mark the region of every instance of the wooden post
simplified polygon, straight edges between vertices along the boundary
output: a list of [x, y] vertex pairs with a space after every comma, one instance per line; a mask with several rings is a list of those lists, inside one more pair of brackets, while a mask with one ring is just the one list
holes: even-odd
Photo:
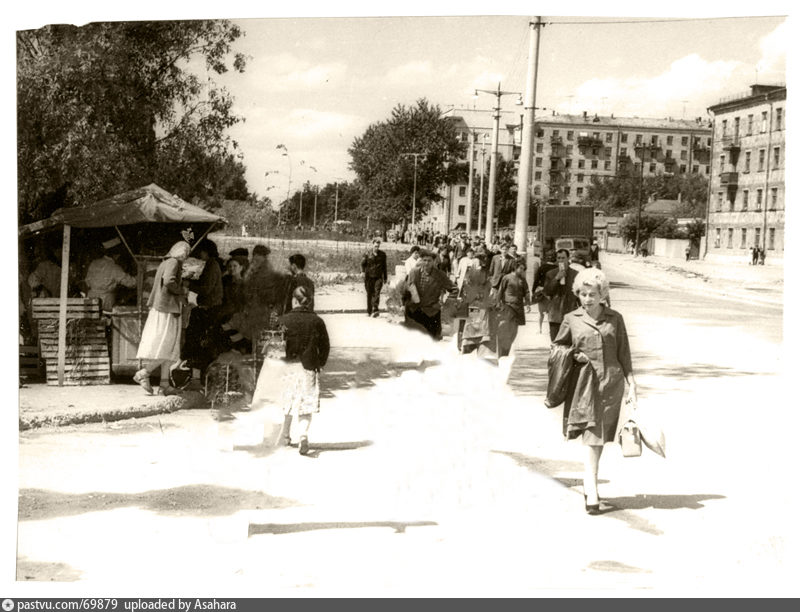
[[67, 306], [69, 274], [69, 265], [70, 243], [71, 227], [65, 223], [63, 231], [63, 238], [61, 268], [60, 294], [59, 313], [59, 325], [58, 346], [57, 363], [58, 385], [62, 387], [64, 383], [65, 367], [66, 343], [67, 321]]

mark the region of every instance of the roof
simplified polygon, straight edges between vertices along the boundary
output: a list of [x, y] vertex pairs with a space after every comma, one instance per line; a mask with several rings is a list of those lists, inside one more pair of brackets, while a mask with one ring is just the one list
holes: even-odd
[[35, 233], [54, 226], [65, 225], [82, 228], [93, 228], [108, 227], [146, 223], [227, 223], [224, 218], [209, 212], [172, 194], [155, 184], [152, 184], [122, 193], [86, 206], [63, 208], [58, 209], [50, 218], [21, 227], [19, 234]]
[[571, 115], [567, 114], [541, 115], [535, 118], [536, 126], [562, 125], [581, 128], [585, 131], [590, 132], [598, 129], [623, 128], [647, 130], [652, 129], [663, 129], [685, 131], [703, 131], [712, 132], [707, 119], [699, 121], [694, 120], [667, 118], [621, 117], [592, 115], [587, 113], [586, 115]]
[[643, 211], [650, 214], [661, 214], [672, 215], [679, 204], [679, 200], [662, 199], [658, 199], [648, 203], [643, 207]]

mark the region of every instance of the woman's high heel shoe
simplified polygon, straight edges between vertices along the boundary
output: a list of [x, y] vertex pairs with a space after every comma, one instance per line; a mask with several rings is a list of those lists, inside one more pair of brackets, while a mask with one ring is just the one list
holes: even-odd
[[596, 515], [600, 514], [600, 503], [589, 505], [588, 503], [588, 499], [586, 494], [584, 494], [585, 509], [588, 515]]

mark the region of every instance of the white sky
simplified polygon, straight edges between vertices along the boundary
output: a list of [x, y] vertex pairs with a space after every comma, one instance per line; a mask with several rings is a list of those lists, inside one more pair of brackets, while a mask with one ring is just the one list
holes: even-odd
[[[233, 18], [247, 33], [234, 47], [250, 57], [246, 72], [213, 77], [235, 96], [235, 112], [247, 120], [230, 131], [242, 148], [250, 190], [277, 200], [285, 197], [291, 164], [275, 146], [285, 144], [291, 156], [292, 188], [307, 180], [317, 183], [354, 178], [348, 167], [348, 146], [371, 123], [385, 119], [396, 103], [413, 104], [420, 96], [445, 106], [489, 108], [491, 96], [472, 97], [473, 88], [494, 88], [499, 80], [504, 90], [523, 91], [527, 64], [529, 3], [503, 2], [491, 5], [493, 12], [507, 15], [480, 16], [474, 4], [458, 4], [461, 17], [435, 3], [405, 2], [396, 12], [435, 17], [384, 17], [376, 4], [337, 2], [336, 17], [319, 18], [332, 10], [301, 2], [282, 9], [267, 9], [278, 18], [258, 18], [252, 4], [234, 0], [225, 3], [193, 2], [189, 8], [171, 9], [147, 0], [132, 7], [110, 7], [98, 2], [80, 3], [81, 11], [55, 4], [48, 11], [38, 10], [17, 20], [15, 30], [68, 20], [74, 23], [106, 19]], [[785, 72], [788, 26], [783, 17], [726, 19], [662, 23], [565, 25], [559, 22], [624, 20], [635, 16], [657, 18], [740, 16], [754, 13], [754, 6], [733, 2], [701, 12], [688, 2], [659, 6], [660, 12], [613, 1], [600, 7], [571, 2], [571, 17], [545, 17], [551, 24], [542, 29], [537, 97], [538, 112], [578, 112], [656, 117], [706, 116], [706, 108], [723, 96], [744, 92], [753, 83], [786, 82]], [[780, 15], [788, 12], [788, 3], [761, 2], [758, 13]], [[504, 107], [513, 108], [513, 97], [506, 97]], [[608, 15], [598, 20], [584, 15]], [[374, 17], [343, 17], [348, 14]]]

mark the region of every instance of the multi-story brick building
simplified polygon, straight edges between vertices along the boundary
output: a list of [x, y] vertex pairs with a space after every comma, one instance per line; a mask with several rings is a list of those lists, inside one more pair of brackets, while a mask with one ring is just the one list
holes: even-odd
[[785, 191], [784, 174], [785, 164], [786, 86], [753, 85], [750, 92], [722, 100], [708, 109], [714, 118], [713, 148], [714, 162], [712, 166], [706, 249], [708, 259], [732, 257], [747, 258], [753, 245], [765, 248], [768, 262], [782, 262], [784, 242]]
[[[710, 159], [712, 127], [703, 119], [689, 120], [604, 117], [584, 113], [580, 115], [545, 115], [536, 118], [532, 171], [532, 197], [551, 204], [579, 204], [585, 196], [593, 177], [624, 175], [634, 178], [662, 174], [694, 173], [709, 177], [711, 170]], [[439, 231], [463, 227], [466, 221], [467, 183], [451, 186], [443, 191], [444, 201], [431, 207], [420, 225]], [[472, 131], [477, 135], [477, 145], [474, 149], [475, 169], [479, 174], [482, 148], [488, 165], [491, 145], [492, 117], [488, 111], [454, 111], [451, 115], [462, 138], [467, 142]], [[521, 116], [511, 111], [501, 113], [501, 128], [499, 136], [499, 155], [517, 161], [520, 154]]]
[[621, 175], [634, 177], [688, 173], [710, 175], [711, 127], [701, 119], [693, 120], [656, 119], [591, 116], [584, 112], [582, 115], [551, 115], [537, 118], [533, 156], [532, 197], [553, 204], [579, 204], [585, 196], [593, 177], [610, 177]]

